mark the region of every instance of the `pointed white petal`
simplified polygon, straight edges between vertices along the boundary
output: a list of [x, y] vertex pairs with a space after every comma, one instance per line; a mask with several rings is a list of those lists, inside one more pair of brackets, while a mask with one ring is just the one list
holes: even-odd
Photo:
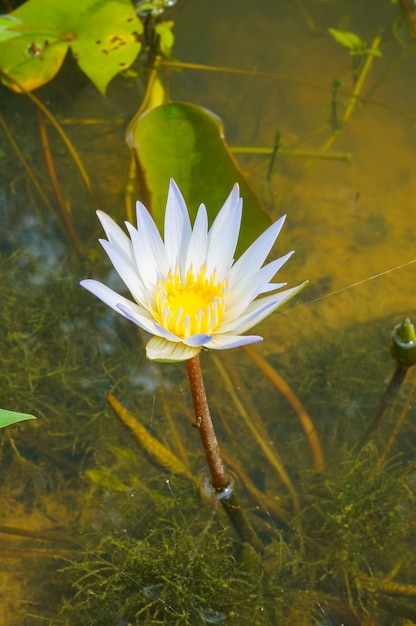
[[278, 294], [274, 294], [260, 298], [250, 304], [243, 315], [238, 318], [231, 320], [224, 324], [221, 324], [218, 330], [222, 333], [229, 332], [244, 333], [258, 323], [299, 292], [306, 286], [307, 281], [297, 286], [286, 290]]
[[224, 322], [228, 322], [244, 313], [245, 310], [254, 299], [261, 294], [270, 292], [284, 287], [287, 283], [271, 283], [269, 282], [281, 267], [293, 253], [290, 253], [272, 262], [255, 272], [246, 276], [239, 281], [236, 286], [230, 286], [229, 296], [224, 317]]
[[144, 330], [153, 335], [159, 335], [158, 329], [150, 313], [138, 305], [128, 300], [117, 303], [116, 311], [120, 313], [125, 317]]
[[138, 201], [136, 205], [137, 215], [137, 222], [138, 226], [137, 230], [131, 225], [126, 223], [132, 242], [136, 264], [144, 283], [148, 289], [155, 284], [158, 276], [167, 274], [169, 267], [168, 259], [164, 245], [158, 230], [153, 220], [145, 207]]
[[266, 285], [260, 290], [259, 289], [258, 295], [265, 293], [268, 293], [272, 291], [275, 291], [284, 287], [287, 285], [287, 281], [283, 283], [270, 283]]
[[164, 240], [169, 263], [172, 270], [181, 259], [184, 260], [189, 240], [191, 236], [191, 225], [188, 210], [183, 197], [175, 182], [171, 179], [169, 188], [165, 215], [164, 230]]
[[[267, 264], [256, 272], [256, 281], [266, 286], [281, 268], [291, 257], [294, 253], [294, 250], [285, 255]], [[258, 292], [261, 293], [261, 291]]]
[[99, 210], [96, 212], [108, 239], [111, 245], [119, 249], [124, 251], [129, 258], [133, 259], [132, 245], [128, 237], [118, 225], [114, 221], [111, 217], [102, 211]]
[[188, 338], [183, 340], [183, 344], [193, 347], [201, 347], [203, 346], [212, 340], [212, 335], [204, 334], [198, 334], [191, 336]]
[[105, 213], [97, 210], [97, 214], [107, 236], [108, 240], [99, 239], [100, 242], [123, 281], [127, 284], [127, 280], [131, 281], [129, 277], [131, 273], [136, 271], [136, 265], [131, 241], [118, 225]]
[[237, 204], [240, 198], [239, 186], [238, 183], [235, 183], [231, 191], [223, 205], [221, 210], [225, 211], [223, 212], [227, 212], [236, 204]]
[[209, 276], [215, 270], [219, 281], [223, 280], [232, 263], [238, 239], [241, 222], [242, 212], [242, 200], [239, 196], [238, 187], [236, 184], [231, 193], [222, 207], [209, 231], [208, 236], [207, 263], [207, 272]]
[[238, 347], [240, 346], [263, 341], [263, 337], [255, 335], [238, 335], [222, 334], [220, 335], [216, 335], [208, 345], [207, 343], [207, 348], [220, 350], [225, 349]]
[[259, 295], [280, 289], [280, 288], [285, 287], [287, 283], [280, 283], [261, 285], [257, 286], [255, 282], [248, 286], [241, 280], [239, 284], [233, 292], [233, 296], [229, 298], [223, 319], [224, 324], [230, 322], [234, 319], [241, 317], [249, 306], [255, 299]]
[[269, 263], [252, 274], [247, 275], [238, 282], [236, 286], [231, 285], [223, 321], [225, 323], [242, 315], [251, 302], [259, 295], [285, 287], [287, 283], [271, 283], [269, 282], [287, 260], [294, 254], [290, 252], [284, 256]]
[[[249, 275], [258, 270], [263, 264], [275, 242], [287, 216], [283, 216], [259, 236], [235, 263], [232, 268], [230, 274], [230, 285], [233, 286], [249, 274]], [[284, 256], [282, 264], [287, 260]]]
[[285, 262], [289, 259], [293, 252], [273, 261], [256, 271], [250, 272], [236, 284], [233, 284], [230, 280], [229, 287], [229, 295], [228, 306], [233, 307], [235, 301], [238, 301], [245, 293], [249, 292], [253, 294], [252, 299], [261, 293], [275, 289], [286, 284], [287, 283], [277, 283], [272, 286], [269, 285], [270, 281], [275, 275]]
[[129, 300], [119, 294], [102, 283], [92, 279], [85, 279], [80, 282], [80, 285], [89, 291], [107, 305], [118, 313], [127, 316], [119, 308], [119, 304], [132, 304]]
[[134, 299], [141, 305], [146, 307], [149, 301], [149, 296], [138, 273], [134, 259], [129, 259], [122, 249], [113, 246], [106, 240], [99, 240], [115, 269], [124, 283], [131, 293]]
[[157, 328], [158, 332], [157, 334], [161, 337], [169, 341], [170, 342], [177, 343], [182, 341], [182, 339], [177, 336], [159, 324], [159, 323], [155, 322], [155, 327]]
[[174, 362], [187, 360], [195, 356], [200, 352], [200, 348], [195, 348], [187, 346], [182, 343], [173, 343], [161, 338], [153, 337], [148, 343], [146, 347], [146, 354], [149, 359], [165, 362]]
[[207, 248], [208, 224], [207, 212], [205, 206], [201, 204], [198, 211], [189, 243], [186, 256], [186, 262], [184, 268], [185, 275], [181, 277], [184, 280], [188, 270], [192, 267], [195, 274], [198, 272], [205, 262], [206, 258]]
[[163, 338], [170, 342], [174, 343], [178, 343], [182, 342], [186, 345], [193, 347], [201, 347], [211, 340], [213, 336], [206, 334], [197, 334], [193, 335], [186, 339], [183, 339], [175, 335], [157, 323], [155, 323], [155, 326], [158, 331], [158, 335]]

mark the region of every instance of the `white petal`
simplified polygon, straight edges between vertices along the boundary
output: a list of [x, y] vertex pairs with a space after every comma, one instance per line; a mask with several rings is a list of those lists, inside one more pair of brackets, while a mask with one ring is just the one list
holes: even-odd
[[177, 343], [182, 341], [182, 339], [171, 332], [158, 323], [156, 321], [155, 323], [155, 327], [157, 328], [158, 332], [157, 334], [161, 337], [169, 341], [170, 342]]
[[258, 286], [255, 281], [248, 285], [242, 280], [233, 292], [232, 298], [230, 297], [223, 318], [223, 324], [227, 323], [243, 315], [248, 307], [255, 299], [258, 295], [275, 291], [286, 286], [287, 283], [279, 283], [262, 285], [261, 282]]
[[148, 343], [146, 347], [146, 353], [148, 358], [152, 360], [172, 362], [187, 360], [195, 356], [200, 352], [200, 348], [195, 348], [179, 343], [175, 344], [164, 339], [153, 337]]
[[254, 335], [238, 335], [223, 334], [219, 335], [215, 335], [213, 339], [206, 347], [212, 349], [216, 349], [220, 350], [225, 349], [238, 347], [240, 346], [263, 341], [263, 337]]
[[221, 209], [227, 212], [238, 202], [240, 198], [239, 187], [238, 183], [235, 183], [229, 195], [223, 205]]
[[184, 269], [185, 275], [181, 277], [184, 281], [187, 272], [192, 266], [194, 273], [198, 272], [205, 262], [206, 258], [207, 246], [208, 220], [205, 206], [201, 203], [195, 221], [186, 256], [186, 261]]
[[98, 210], [97, 215], [107, 236], [108, 239], [112, 246], [124, 251], [127, 257], [133, 259], [134, 257], [131, 243], [128, 237], [118, 225], [114, 221], [112, 218], [102, 211]]
[[241, 279], [236, 286], [230, 288], [230, 290], [224, 317], [224, 322], [230, 321], [234, 318], [240, 316], [254, 299], [261, 294], [276, 290], [284, 287], [287, 283], [268, 283], [293, 253], [290, 253], [272, 262], [255, 272]]
[[209, 231], [208, 236], [207, 263], [207, 272], [209, 276], [215, 269], [217, 274], [217, 280], [223, 280], [232, 263], [238, 239], [241, 222], [242, 212], [242, 200], [239, 196], [238, 185], [235, 185], [232, 191], [217, 216]]
[[271, 262], [256, 271], [248, 272], [247, 275], [241, 278], [238, 283], [233, 284], [230, 279], [229, 286], [229, 305], [234, 307], [234, 300], [239, 300], [241, 296], [245, 292], [249, 291], [255, 294], [252, 299], [263, 292], [278, 288], [287, 283], [274, 284], [277, 286], [269, 288], [270, 281], [286, 261], [294, 254], [291, 252], [284, 256]]
[[[263, 264], [270, 251], [273, 246], [287, 216], [283, 216], [259, 236], [235, 263], [232, 268], [230, 274], [230, 285], [233, 286], [249, 274], [251, 274], [259, 269]], [[287, 259], [283, 257], [282, 265]]]
[[112, 246], [110, 242], [101, 239], [99, 240], [115, 269], [124, 283], [131, 293], [134, 299], [143, 306], [147, 306], [149, 300], [149, 296], [138, 273], [134, 259], [129, 259], [122, 249]]
[[278, 294], [274, 294], [260, 298], [250, 304], [243, 315], [238, 318], [231, 320], [224, 324], [219, 325], [219, 332], [231, 332], [244, 333], [269, 315], [285, 302], [298, 293], [306, 286], [307, 281], [297, 286], [286, 290]]
[[150, 290], [160, 275], [166, 275], [169, 268], [169, 264], [168, 259], [164, 245], [158, 230], [153, 220], [145, 207], [138, 201], [136, 205], [137, 215], [137, 222], [138, 226], [137, 230], [131, 225], [126, 223], [132, 242], [134, 254], [137, 266], [144, 284]]
[[201, 347], [211, 340], [213, 336], [206, 334], [197, 334], [193, 335], [186, 339], [182, 339], [171, 332], [164, 328], [159, 324], [155, 322], [155, 326], [158, 331], [158, 335], [163, 338], [170, 342], [175, 343], [183, 342], [185, 344], [192, 347]]
[[128, 305], [132, 304], [129, 300], [119, 294], [100, 282], [92, 279], [85, 279], [80, 282], [80, 285], [85, 288], [107, 305], [118, 313], [120, 313], [126, 317], [125, 313], [119, 309], [119, 305]]
[[[267, 291], [266, 286], [286, 262], [290, 259], [294, 252], [293, 250], [285, 255], [267, 264], [256, 272], [256, 281], [258, 281], [260, 285], [263, 284]], [[262, 293], [260, 289], [258, 293]]]
[[98, 216], [109, 241], [98, 239], [109, 257], [116, 270], [127, 286], [127, 281], [132, 282], [129, 278], [131, 271], [136, 272], [136, 265], [131, 241], [118, 225], [105, 213], [101, 211], [97, 211]]
[[268, 293], [272, 291], [275, 291], [284, 287], [287, 285], [287, 281], [282, 283], [269, 283], [263, 286], [263, 288], [259, 289], [257, 295], [260, 295], [264, 293]]
[[124, 300], [117, 303], [116, 311], [120, 313], [125, 317], [146, 331], [153, 335], [159, 335], [158, 330], [153, 318], [149, 312], [133, 302]]
[[164, 228], [164, 240], [171, 271], [181, 259], [185, 259], [186, 252], [191, 234], [191, 225], [188, 210], [183, 197], [175, 182], [171, 179], [169, 188], [165, 215]]
[[205, 345], [211, 341], [212, 339], [212, 335], [204, 334], [195, 334], [186, 339], [183, 340], [183, 343], [189, 346], [194, 347], [201, 347]]

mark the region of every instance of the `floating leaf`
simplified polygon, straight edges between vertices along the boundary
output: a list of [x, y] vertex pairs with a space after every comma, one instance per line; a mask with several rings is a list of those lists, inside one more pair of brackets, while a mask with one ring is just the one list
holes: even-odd
[[36, 419], [36, 417], [30, 414], [21, 413], [3, 409], [0, 409], [0, 428], [6, 427], [6, 426], [23, 421], [28, 420]]
[[81, 12], [74, 27], [77, 37], [71, 45], [73, 51], [81, 68], [94, 83], [102, 93], [105, 93], [107, 85], [113, 77], [130, 66], [138, 56], [141, 46], [138, 36], [143, 32], [143, 27], [135, 12], [130, 0], [119, 0], [115, 1], [107, 0], [81, 0]]
[[[31, 90], [44, 84], [52, 79], [59, 70], [70, 46], [80, 67], [94, 83], [103, 94], [109, 82], [114, 76], [131, 65], [139, 53], [141, 46], [139, 40], [143, 27], [135, 12], [130, 0], [74, 0], [66, 3], [62, 0], [29, 0], [0, 23], [0, 67], [26, 89]], [[3, 82], [17, 91], [17, 86], [11, 84], [3, 77]]]
[[162, 229], [169, 181], [172, 177], [183, 193], [193, 220], [200, 202], [206, 203], [210, 222], [213, 220], [235, 182], [239, 183], [244, 202], [243, 219], [239, 243], [239, 251], [243, 250], [272, 223], [254, 192], [248, 184], [224, 141], [223, 128], [219, 119], [208, 111], [189, 103], [169, 103], [154, 108], [140, 115], [131, 122], [127, 135], [127, 143], [135, 150], [148, 193], [146, 203], [150, 201], [152, 214], [159, 228]]
[[[13, 32], [10, 27], [7, 32], [15, 37], [4, 42], [3, 36], [0, 45], [0, 67], [27, 90], [32, 90], [50, 81], [57, 73], [62, 65], [69, 46], [68, 42], [62, 39], [62, 34], [52, 27], [32, 27], [23, 20], [18, 20], [24, 23], [20, 26], [21, 33]], [[2, 76], [2, 82], [15, 91], [19, 91], [19, 87]]]

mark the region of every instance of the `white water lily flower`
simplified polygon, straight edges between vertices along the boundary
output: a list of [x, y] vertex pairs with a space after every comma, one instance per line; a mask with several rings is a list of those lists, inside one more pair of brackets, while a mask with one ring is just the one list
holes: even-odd
[[147, 358], [163, 361], [182, 361], [195, 357], [203, 347], [220, 350], [260, 341], [262, 336], [242, 334], [261, 321], [304, 287], [305, 283], [278, 293], [269, 294], [287, 284], [270, 282], [276, 273], [291, 256], [293, 252], [262, 266], [284, 223], [285, 215], [272, 225], [234, 262], [234, 255], [239, 234], [242, 212], [242, 200], [236, 183], [209, 230], [206, 208], [201, 203], [192, 229], [187, 207], [181, 193], [172, 179], [170, 184], [165, 215], [163, 241], [153, 220], [143, 204], [137, 201], [137, 229], [126, 221], [129, 238], [108, 215], [101, 211], [96, 212], [109, 240], [99, 240], [117, 272], [134, 298], [134, 303], [98, 281], [89, 279], [81, 281], [81, 285], [119, 313], [153, 335], [146, 347]]

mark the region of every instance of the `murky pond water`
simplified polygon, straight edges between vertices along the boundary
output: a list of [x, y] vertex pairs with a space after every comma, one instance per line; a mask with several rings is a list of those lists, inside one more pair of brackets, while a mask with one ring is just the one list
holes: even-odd
[[[243, 624], [280, 625], [399, 625], [416, 623], [414, 494], [415, 480], [414, 374], [410, 367], [399, 393], [375, 423], [384, 393], [397, 365], [389, 354], [393, 327], [408, 316], [415, 321], [416, 248], [415, 244], [415, 10], [413, 2], [334, 1], [185, 2], [169, 17], [175, 21], [173, 59], [160, 65], [160, 77], [171, 100], [192, 102], [215, 113], [223, 122], [227, 141], [241, 169], [273, 219], [288, 214], [275, 254], [297, 251], [281, 273], [290, 286], [309, 278], [307, 290], [255, 329], [266, 339], [252, 348], [201, 354], [208, 396], [226, 464], [240, 499], [265, 549], [261, 555], [239, 542], [222, 510], [204, 494], [205, 463], [194, 422], [185, 365], [145, 361], [145, 336], [79, 287], [79, 280], [89, 275], [116, 282], [97, 240], [101, 233], [94, 212], [98, 206], [123, 222], [131, 159], [123, 136], [144, 95], [145, 76], [115, 78], [103, 99], [69, 58], [54, 81], [34, 92], [68, 134], [91, 181], [93, 196], [87, 190], [67, 146], [26, 97], [1, 87], [2, 123], [1, 141], [0, 320], [1, 352], [0, 407], [34, 413], [39, 419], [1, 431], [2, 500], [0, 535], [1, 625]], [[141, 447], [105, 401], [109, 391], [165, 449], [161, 458], [148, 442]], [[329, 35], [328, 28], [355, 33], [373, 53], [358, 58]], [[47, 144], [59, 183], [54, 183], [45, 160]], [[172, 472], [166, 449], [179, 459], [184, 470]], [[75, 233], [70, 234], [62, 207], [69, 210]], [[270, 166], [276, 133], [280, 133], [279, 151]], [[49, 144], [41, 137], [45, 125]]]

